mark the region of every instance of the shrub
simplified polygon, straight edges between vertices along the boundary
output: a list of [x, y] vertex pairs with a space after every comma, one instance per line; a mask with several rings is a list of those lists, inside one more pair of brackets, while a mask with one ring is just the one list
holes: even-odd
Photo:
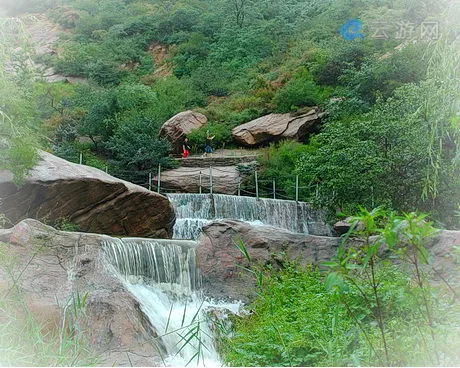
[[198, 152], [203, 152], [206, 145], [207, 132], [215, 137], [212, 141], [212, 145], [214, 149], [219, 148], [223, 148], [227, 144], [231, 142], [232, 138], [231, 132], [231, 128], [228, 124], [222, 123], [209, 122], [204, 126], [198, 129], [193, 130], [192, 132], [187, 135], [192, 146], [193, 151]]
[[332, 366], [352, 364], [352, 354], [358, 332], [353, 330], [353, 323], [347, 316], [345, 308], [336, 302], [332, 293], [328, 293], [319, 272], [312, 269], [303, 270], [293, 266], [287, 266], [284, 270], [267, 276], [263, 280], [264, 285], [255, 301], [247, 307], [253, 311], [251, 315], [236, 320], [234, 337], [224, 344], [224, 355], [227, 363], [233, 366], [314, 366], [323, 365]]
[[282, 112], [286, 112], [295, 111], [302, 107], [308, 106], [310, 107], [318, 105], [325, 101], [326, 97], [330, 94], [330, 90], [325, 89], [318, 86], [310, 75], [307, 70], [302, 70], [294, 75], [288, 83], [275, 94], [274, 101], [277, 107], [277, 111]]

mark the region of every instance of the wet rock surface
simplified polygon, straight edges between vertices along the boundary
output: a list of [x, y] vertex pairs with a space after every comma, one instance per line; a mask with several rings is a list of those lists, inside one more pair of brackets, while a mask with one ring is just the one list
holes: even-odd
[[[98, 365], [105, 366], [150, 366], [160, 364], [157, 348], [151, 344], [155, 333], [135, 298], [127, 291], [117, 278], [108, 271], [100, 245], [101, 241], [113, 239], [103, 235], [80, 233], [74, 233], [58, 231], [35, 220], [28, 219], [7, 230], [0, 230], [0, 241], [4, 243], [8, 257], [17, 260], [14, 268], [23, 271], [17, 281], [29, 308], [36, 318], [47, 327], [50, 332], [59, 330], [63, 322], [64, 308], [78, 295], [82, 297], [88, 295], [84, 314], [78, 314], [78, 322], [82, 336], [89, 344], [99, 358]], [[0, 288], [8, 290], [12, 285], [11, 276], [5, 271], [5, 267], [0, 261]]]
[[[223, 167], [197, 167], [193, 168], [187, 167], [181, 167], [177, 169], [168, 170], [161, 173], [161, 188], [168, 192], [191, 193], [199, 193], [200, 189], [200, 172], [201, 174], [201, 189], [202, 193], [210, 193], [211, 180], [210, 177], [212, 171], [212, 185], [214, 193], [229, 194], [236, 194], [238, 189], [238, 185], [242, 179], [239, 171], [236, 166], [225, 166]], [[158, 177], [154, 177], [154, 185], [158, 184]]]

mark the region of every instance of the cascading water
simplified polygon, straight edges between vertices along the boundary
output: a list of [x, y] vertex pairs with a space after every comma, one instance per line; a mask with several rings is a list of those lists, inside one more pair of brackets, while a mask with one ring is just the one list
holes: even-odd
[[236, 196], [217, 194], [167, 194], [174, 207], [177, 220], [174, 229], [174, 239], [196, 239], [200, 233], [202, 226], [213, 220], [224, 219], [230, 219], [251, 222], [256, 222], [273, 226], [295, 232], [315, 235], [330, 236], [330, 230], [324, 220], [324, 215], [322, 211], [312, 209], [308, 203], [283, 200], [278, 200], [262, 198], [258, 199], [251, 197]]
[[[121, 239], [113, 239], [102, 244], [109, 266], [140, 303], [141, 308], [160, 338], [159, 349], [165, 356], [164, 361], [166, 365], [173, 366], [199, 365], [204, 366], [222, 366], [220, 358], [214, 347], [212, 333], [207, 322], [207, 309], [227, 309], [234, 313], [238, 312], [241, 307], [240, 303], [214, 303], [199, 296], [200, 278], [196, 263], [195, 249], [196, 243], [190, 240], [160, 240], [131, 238]], [[308, 204], [300, 202], [223, 195], [195, 194], [171, 194], [167, 196], [175, 208], [176, 220], [174, 231], [174, 239], [197, 239], [204, 225], [216, 219], [233, 219], [264, 225], [270, 225], [295, 232], [319, 235], [330, 235], [330, 231], [324, 221], [322, 212], [313, 210]]]
[[131, 293], [135, 296], [161, 340], [160, 346], [164, 351], [164, 363], [169, 366], [204, 366], [209, 367], [222, 365], [220, 358], [213, 345], [212, 333], [206, 320], [206, 309], [225, 308], [237, 313], [240, 307], [240, 303], [215, 303], [201, 298], [198, 292], [200, 285], [200, 277], [196, 266], [195, 251], [196, 243], [192, 241], [135, 239], [136, 238], [114, 239], [102, 244], [109, 266], [117, 275]]

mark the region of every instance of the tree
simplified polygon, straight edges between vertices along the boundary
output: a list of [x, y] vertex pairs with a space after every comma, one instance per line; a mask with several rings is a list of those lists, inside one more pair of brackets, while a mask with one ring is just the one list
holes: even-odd
[[160, 163], [165, 168], [171, 167], [172, 162], [168, 155], [172, 149], [168, 141], [157, 138], [157, 133], [155, 127], [150, 121], [140, 118], [140, 119], [132, 121], [119, 127], [108, 143], [107, 147], [112, 154], [113, 158], [110, 162], [117, 176], [139, 184], [145, 184], [148, 178], [149, 172], [155, 171]]
[[[19, 19], [0, 19], [0, 32], [3, 36], [0, 40], [0, 92], [0, 169], [6, 169], [12, 171], [16, 181], [20, 183], [28, 171], [38, 160], [37, 150], [38, 144], [37, 134], [32, 133], [36, 126], [36, 109], [34, 101], [33, 89], [28, 79], [22, 76], [29, 75], [33, 72], [25, 65], [21, 66], [27, 69], [14, 70], [14, 63], [15, 53], [21, 52], [26, 56], [29, 48], [24, 32], [23, 25]], [[20, 48], [16, 47], [19, 43]]]

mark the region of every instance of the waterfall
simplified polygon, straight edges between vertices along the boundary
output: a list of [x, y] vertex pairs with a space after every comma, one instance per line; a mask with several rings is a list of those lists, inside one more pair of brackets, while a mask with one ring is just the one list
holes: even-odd
[[174, 237], [178, 239], [196, 239], [200, 232], [201, 227], [212, 220], [227, 219], [261, 223], [265, 225], [269, 225], [298, 233], [326, 236], [330, 236], [331, 232], [324, 219], [324, 212], [320, 210], [314, 210], [308, 203], [285, 200], [276, 200], [272, 199], [216, 194], [167, 194], [174, 207], [177, 220], [174, 229]]
[[178, 291], [188, 294], [200, 287], [199, 273], [196, 267], [195, 250], [196, 243], [191, 241], [158, 240], [130, 238], [126, 238], [117, 242], [102, 243], [109, 262], [114, 266], [121, 275], [128, 279], [152, 285], [156, 284], [174, 287]]
[[196, 266], [195, 249], [196, 243], [192, 241], [176, 240], [157, 240], [132, 238], [120, 239], [114, 239], [102, 243], [109, 269], [113, 271], [139, 302], [142, 310], [148, 318], [160, 338], [157, 343], [159, 350], [163, 350], [164, 356], [164, 363], [168, 366], [202, 366], [211, 367], [223, 365], [213, 343], [213, 334], [207, 321], [207, 311], [216, 308], [225, 308], [236, 314], [240, 308], [240, 303], [217, 303], [209, 300], [205, 300], [199, 295], [200, 280], [198, 270]]

